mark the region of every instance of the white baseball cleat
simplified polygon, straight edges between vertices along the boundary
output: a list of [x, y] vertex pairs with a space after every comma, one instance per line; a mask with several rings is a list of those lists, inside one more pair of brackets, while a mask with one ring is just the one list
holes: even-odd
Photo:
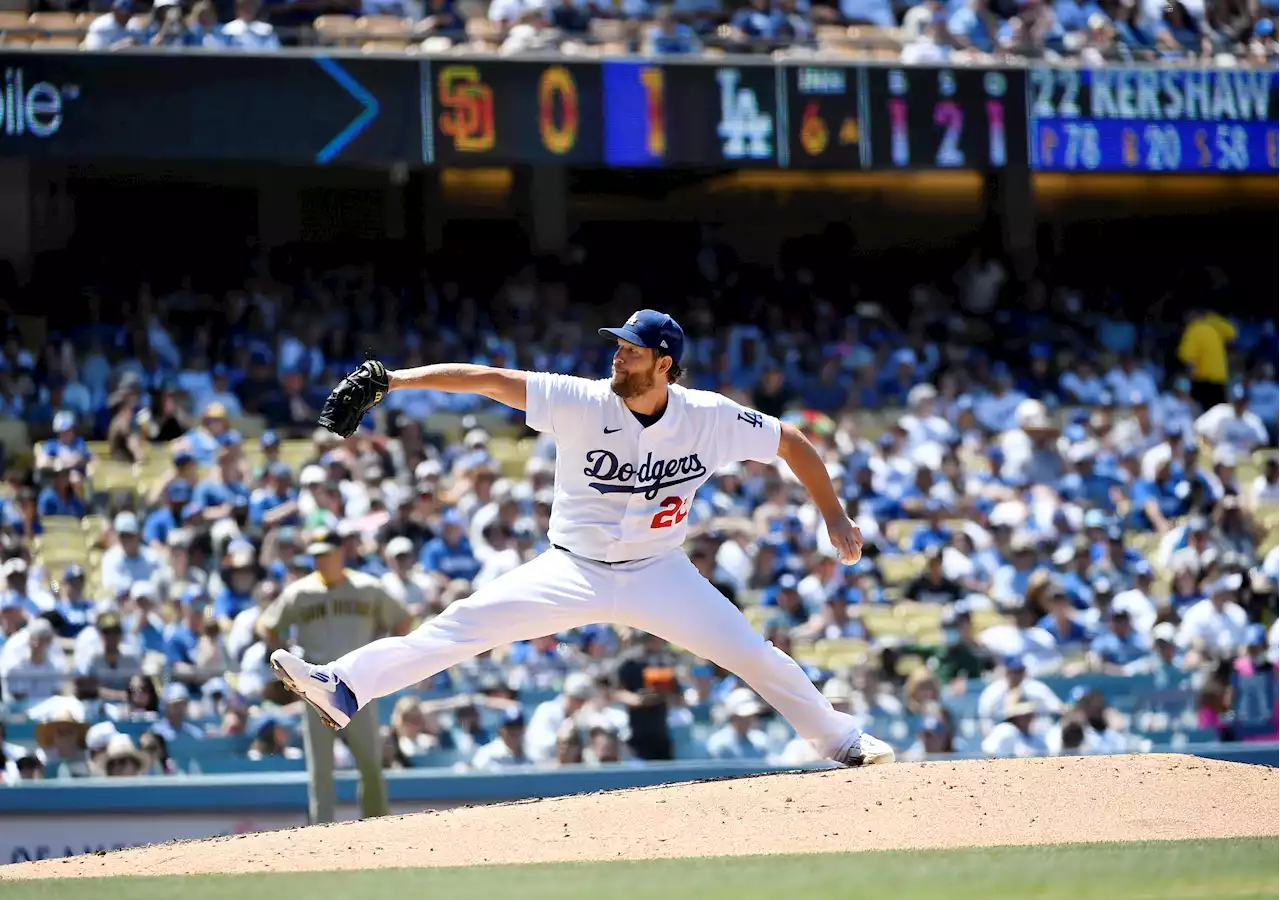
[[891, 746], [866, 732], [859, 730], [851, 742], [831, 757], [837, 762], [848, 767], [857, 767], [868, 765], [893, 763], [895, 759], [895, 753]]
[[325, 667], [310, 664], [283, 649], [278, 649], [270, 656], [270, 664], [283, 684], [312, 707], [326, 725], [336, 730], [342, 729], [349, 723], [354, 711], [344, 711], [338, 691], [339, 679], [332, 671]]

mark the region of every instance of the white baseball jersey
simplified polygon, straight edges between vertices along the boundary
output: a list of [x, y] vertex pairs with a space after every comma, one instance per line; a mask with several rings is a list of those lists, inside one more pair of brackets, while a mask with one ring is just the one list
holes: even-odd
[[731, 462], [750, 460], [770, 463], [778, 456], [781, 428], [778, 419], [746, 408], [718, 393], [669, 386], [668, 404], [660, 420], [645, 428], [612, 390], [608, 379], [592, 380], [558, 374], [530, 373], [527, 380], [527, 423], [533, 429], [554, 436], [557, 446], [554, 501], [549, 530], [550, 541], [580, 556], [609, 563], [653, 557], [682, 546], [687, 530], [687, 516], [696, 490], [719, 468]]

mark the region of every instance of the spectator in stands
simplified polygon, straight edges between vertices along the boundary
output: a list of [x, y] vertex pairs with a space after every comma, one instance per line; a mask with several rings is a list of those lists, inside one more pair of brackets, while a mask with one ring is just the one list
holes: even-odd
[[29, 572], [26, 560], [18, 555], [5, 561], [0, 568], [0, 573], [4, 578], [4, 588], [0, 596], [10, 598], [10, 602], [17, 604], [28, 617], [39, 617], [43, 611], [33, 598], [29, 594]]
[[280, 48], [280, 42], [271, 24], [257, 20], [260, 10], [259, 0], [236, 0], [235, 6], [236, 18], [222, 26], [221, 33], [224, 42], [227, 46], [247, 50], [276, 50]]
[[1202, 410], [1207, 411], [1226, 401], [1226, 386], [1229, 376], [1227, 345], [1237, 338], [1236, 328], [1222, 316], [1202, 308], [1190, 308], [1186, 316], [1186, 323], [1177, 351], [1178, 359], [1188, 367], [1191, 381], [1191, 394]]
[[1226, 390], [1227, 400], [1208, 408], [1195, 423], [1195, 432], [1215, 447], [1229, 446], [1242, 453], [1247, 454], [1269, 442], [1269, 435], [1266, 427], [1258, 416], [1248, 408], [1248, 394], [1243, 384], [1234, 383]]
[[9, 653], [0, 674], [0, 680], [3, 684], [3, 699], [7, 701], [22, 700], [33, 703], [59, 695], [69, 673], [65, 656], [56, 645], [53, 627], [47, 619], [35, 618], [26, 627], [26, 646], [15, 653]]
[[505, 713], [498, 731], [498, 737], [478, 749], [471, 761], [471, 766], [478, 770], [493, 770], [513, 766], [528, 765], [531, 761], [524, 752], [525, 720], [523, 712], [516, 708]]
[[923, 571], [906, 584], [902, 596], [915, 602], [942, 605], [953, 604], [965, 594], [964, 587], [944, 574], [943, 553], [941, 546], [932, 546], [925, 554], [925, 566]]
[[424, 712], [420, 701], [416, 697], [404, 696], [397, 699], [390, 721], [390, 738], [395, 744], [399, 756], [410, 761], [415, 757], [426, 755], [439, 748], [441, 744], [437, 729], [433, 729], [434, 722], [429, 722], [428, 717]]
[[936, 757], [960, 752], [962, 748], [958, 744], [950, 714], [946, 709], [939, 707], [934, 715], [927, 716], [921, 720], [917, 730], [915, 742], [903, 752], [899, 758], [903, 761], [922, 761]]
[[575, 671], [566, 678], [560, 695], [538, 705], [530, 718], [526, 732], [525, 745], [530, 761], [544, 762], [550, 759], [556, 751], [556, 740], [563, 722], [574, 721], [596, 694], [595, 683], [589, 674]]
[[404, 605], [415, 618], [422, 618], [433, 612], [438, 612], [443, 608], [438, 604], [440, 585], [417, 569], [415, 565], [413, 541], [407, 537], [392, 537], [386, 544], [385, 556], [388, 570], [381, 578], [385, 590]]
[[84, 666], [78, 669], [79, 674], [93, 678], [98, 687], [98, 696], [104, 700], [118, 702], [127, 700], [129, 685], [132, 677], [141, 671], [141, 661], [137, 654], [123, 647], [123, 628], [120, 616], [117, 612], [109, 610], [98, 614], [95, 625], [102, 641], [102, 649]]
[[61, 579], [57, 584], [58, 596], [54, 611], [57, 616], [59, 637], [73, 638], [92, 621], [97, 604], [84, 593], [85, 583], [85, 572], [79, 564], [72, 563], [65, 568]]
[[1016, 693], [1011, 693], [1004, 698], [1002, 709], [1002, 721], [993, 727], [983, 740], [981, 747], [983, 755], [991, 757], [1022, 757], [1044, 755], [1047, 750], [1043, 739], [1032, 731], [1032, 724], [1039, 710], [1037, 704]]
[[[956, 9], [947, 20], [947, 31], [958, 48], [978, 51], [982, 53], [992, 53], [995, 47], [995, 37], [999, 30], [999, 22], [984, 0], [966, 0], [965, 4]], [[939, 8], [938, 14], [943, 14]]]
[[678, 21], [671, 6], [665, 5], [658, 7], [655, 16], [655, 24], [646, 32], [644, 51], [647, 55], [673, 55], [692, 54], [700, 52], [702, 46], [695, 30], [688, 25]]
[[1052, 636], [1062, 654], [1071, 654], [1083, 649], [1092, 639], [1086, 627], [1077, 617], [1074, 607], [1068, 594], [1057, 584], [1050, 583], [1043, 594], [1049, 611], [1038, 623], [1038, 627]]
[[139, 751], [145, 759], [144, 774], [151, 775], [158, 775], [177, 774], [176, 764], [169, 756], [167, 742], [161, 735], [154, 731], [149, 731], [138, 737], [138, 747]]
[[135, 10], [132, 0], [113, 0], [109, 12], [98, 17], [91, 22], [81, 47], [87, 50], [113, 50], [136, 45], [144, 42], [145, 36], [142, 32], [129, 27]]
[[480, 566], [465, 535], [465, 522], [461, 514], [455, 509], [446, 509], [440, 518], [442, 534], [424, 544], [419, 557], [423, 570], [428, 573], [435, 573], [446, 581], [456, 578], [471, 580], [479, 573]]
[[158, 554], [163, 552], [171, 533], [184, 525], [185, 511], [193, 496], [191, 485], [183, 479], [176, 478], [169, 482], [164, 495], [167, 504], [156, 508], [147, 514], [142, 527], [142, 539], [146, 546]]
[[136, 777], [146, 774], [150, 761], [146, 754], [140, 752], [128, 734], [117, 734], [112, 736], [105, 751], [104, 766], [104, 774], [108, 777]]
[[97, 722], [88, 728], [85, 738], [85, 745], [88, 756], [89, 769], [94, 777], [105, 775], [105, 756], [112, 737], [119, 733], [114, 722], [108, 720]]
[[35, 463], [37, 469], [53, 469], [56, 463], [61, 462], [71, 470], [84, 474], [94, 458], [83, 437], [77, 433], [75, 414], [68, 410], [61, 410], [53, 417], [52, 424], [53, 437], [35, 446]]
[[89, 726], [85, 723], [83, 705], [71, 698], [57, 697], [51, 699], [41, 713], [35, 730], [36, 740], [44, 754], [45, 768], [59, 778], [72, 778], [89, 777], [91, 773], [85, 739]]
[[1112, 674], [1127, 674], [1151, 652], [1151, 647], [1147, 640], [1133, 629], [1128, 610], [1113, 608], [1106, 633], [1095, 638], [1090, 646], [1090, 659], [1092, 668]]
[[246, 541], [230, 544], [221, 572], [221, 586], [213, 605], [213, 617], [225, 632], [229, 632], [237, 616], [254, 605], [253, 590], [258, 575], [252, 543]]
[[161, 736], [169, 745], [179, 739], [204, 739], [206, 733], [197, 725], [188, 719], [191, 695], [186, 686], [178, 682], [171, 682], [165, 686], [162, 695], [163, 706], [161, 718], [150, 728]]
[[1242, 644], [1248, 620], [1243, 608], [1231, 599], [1242, 588], [1243, 580], [1239, 574], [1220, 576], [1205, 588], [1206, 598], [1192, 605], [1183, 615], [1177, 637], [1178, 646], [1184, 650], [1195, 653], [1199, 658], [1218, 658]]
[[736, 688], [726, 699], [724, 708], [727, 719], [725, 724], [707, 738], [706, 751], [709, 758], [719, 760], [764, 760], [769, 754], [769, 739], [759, 725], [759, 718], [766, 709], [750, 688]]
[[1027, 675], [1025, 665], [1020, 657], [1012, 656], [1002, 660], [1003, 676], [991, 682], [979, 696], [977, 711], [979, 718], [992, 721], [1001, 715], [1007, 698], [1015, 695], [1020, 701], [1032, 704], [1034, 715], [1056, 715], [1061, 711], [1062, 703], [1055, 693], [1044, 683]]
[[126, 511], [115, 515], [112, 528], [117, 542], [103, 553], [101, 564], [101, 578], [104, 589], [109, 593], [116, 594], [126, 591], [135, 581], [150, 581], [159, 571], [159, 562], [151, 550], [142, 546], [139, 522], [135, 513]]
[[270, 757], [279, 757], [296, 760], [303, 758], [303, 750], [292, 744], [293, 735], [290, 729], [283, 720], [273, 715], [264, 715], [261, 719], [251, 724], [249, 730], [254, 736], [248, 751], [248, 757], [252, 760], [260, 760]]
[[72, 516], [78, 518], [83, 517], [87, 511], [78, 483], [73, 480], [72, 472], [67, 463], [60, 460], [54, 463], [50, 469], [50, 481], [40, 492], [37, 502], [38, 513], [41, 517], [56, 516]]

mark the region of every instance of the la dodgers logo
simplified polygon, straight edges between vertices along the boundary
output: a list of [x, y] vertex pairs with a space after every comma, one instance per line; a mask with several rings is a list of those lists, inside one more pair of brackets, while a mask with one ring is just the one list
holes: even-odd
[[598, 449], [586, 453], [587, 467], [582, 471], [587, 477], [598, 480], [588, 482], [588, 486], [603, 494], [614, 493], [638, 493], [650, 500], [655, 499], [661, 490], [699, 479], [707, 474], [707, 470], [696, 454], [666, 460], [660, 459], [654, 460], [652, 452], [647, 455], [645, 461], [637, 467], [629, 463], [620, 463], [616, 455], [610, 451]]

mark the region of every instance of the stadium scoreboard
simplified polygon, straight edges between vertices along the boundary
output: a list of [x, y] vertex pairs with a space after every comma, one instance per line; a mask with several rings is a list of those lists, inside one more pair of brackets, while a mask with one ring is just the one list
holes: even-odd
[[234, 160], [316, 164], [555, 165], [633, 169], [650, 168], [1123, 172], [1275, 173], [1277, 169], [1277, 72], [1273, 69], [1201, 69], [1112, 66], [1100, 68], [1003, 68], [854, 64], [818, 59], [775, 61], [765, 57], [583, 59], [568, 57], [521, 58], [114, 52], [110, 53], [0, 52], [0, 155], [75, 159]]

